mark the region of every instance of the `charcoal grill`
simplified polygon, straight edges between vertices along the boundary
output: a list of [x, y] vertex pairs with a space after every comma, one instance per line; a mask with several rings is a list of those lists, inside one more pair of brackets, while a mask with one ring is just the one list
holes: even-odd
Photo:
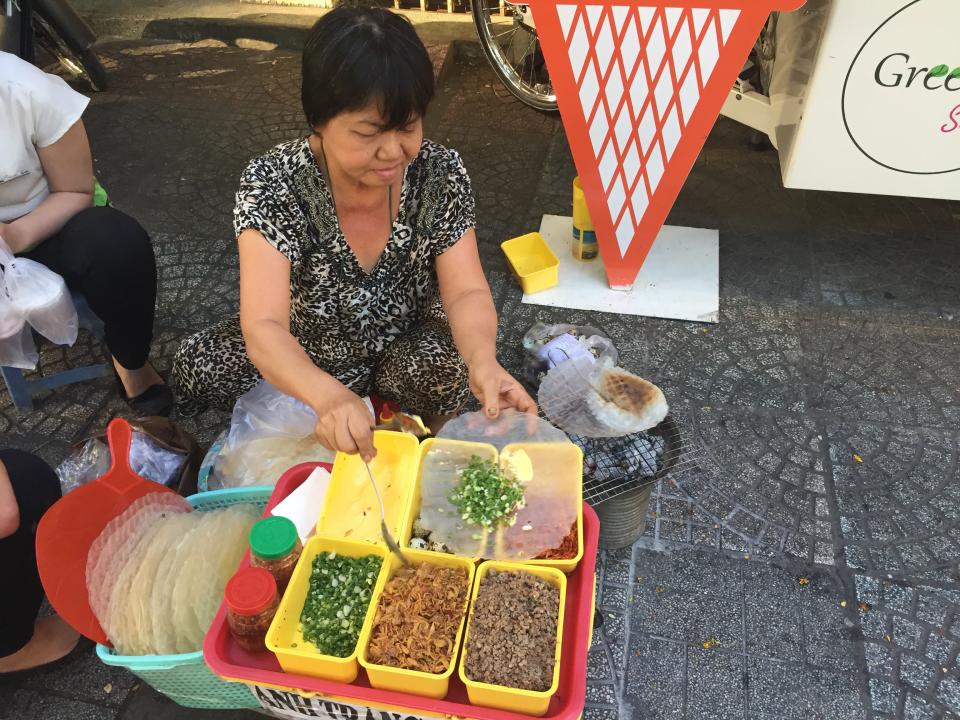
[[[651, 490], [654, 484], [666, 476], [676, 464], [683, 448], [679, 426], [673, 416], [668, 416], [665, 420], [646, 433], [664, 438], [664, 447], [659, 459], [654, 455], [644, 454], [623, 463], [624, 443], [634, 437], [589, 440], [596, 468], [591, 476], [584, 479], [583, 497], [595, 509], [600, 519], [600, 543], [609, 550], [630, 546], [643, 535]], [[653, 476], [642, 476], [628, 471], [623, 465], [657, 467]], [[619, 455], [619, 460], [610, 461], [611, 455]]]

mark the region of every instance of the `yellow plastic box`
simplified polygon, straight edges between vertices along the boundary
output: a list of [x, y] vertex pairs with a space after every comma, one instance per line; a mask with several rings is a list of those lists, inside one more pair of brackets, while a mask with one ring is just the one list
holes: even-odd
[[[461, 620], [454, 643], [454, 650], [446, 670], [440, 674], [435, 674], [374, 664], [367, 659], [366, 652], [372, 634], [376, 613], [371, 614], [360, 640], [359, 662], [365, 668], [370, 684], [375, 688], [384, 690], [409, 693], [436, 699], [444, 698], [448, 691], [450, 678], [455, 668], [466, 618], [476, 566], [472, 560], [457, 556], [409, 549], [403, 553], [414, 566], [424, 563], [438, 566], [464, 569], [467, 573], [467, 591], [464, 596]], [[388, 561], [388, 571], [381, 592], [389, 580], [403, 564], [396, 558], [391, 556]], [[375, 607], [379, 602], [379, 594], [374, 600]]]
[[275, 654], [283, 670], [288, 673], [306, 675], [349, 684], [355, 680], [359, 670], [357, 648], [348, 656], [343, 658], [320, 654], [314, 645], [303, 638], [300, 619], [309, 585], [313, 560], [320, 552], [333, 552], [350, 557], [363, 557], [371, 554], [376, 555], [383, 560], [378, 577], [358, 640], [358, 647], [363, 634], [363, 628], [370, 623], [379, 593], [385, 582], [387, 571], [386, 557], [388, 552], [385, 546], [336, 538], [315, 536], [306, 544], [266, 636], [266, 647]]
[[[464, 640], [464, 647], [458, 669], [460, 677], [466, 687], [469, 701], [475, 705], [541, 717], [547, 712], [552, 697], [558, 690], [566, 592], [566, 576], [554, 568], [530, 566], [522, 563], [487, 561], [479, 566], [471, 598], [470, 613]], [[465, 668], [469, 645], [472, 618], [478, 593], [489, 570], [506, 571], [525, 571], [542, 578], [560, 589], [560, 598], [552, 685], [549, 690], [540, 692], [512, 688], [473, 681], [467, 677]]]
[[[488, 458], [495, 463], [499, 457], [496, 448], [490, 444], [445, 439], [429, 438], [419, 445], [419, 461], [403, 530], [400, 532], [402, 546], [408, 547], [413, 536], [413, 525], [419, 517], [421, 504], [421, 477], [426, 456], [435, 446], [448, 449], [464, 458], [464, 463], [474, 454]], [[446, 556], [446, 553], [430, 553], [433, 555]]]
[[501, 246], [512, 272], [518, 280], [524, 293], [531, 294], [550, 288], [558, 284], [559, 276], [559, 261], [543, 237], [537, 231], [503, 242]]
[[574, 558], [562, 559], [525, 560], [524, 564], [555, 568], [565, 573], [574, 572], [583, 555], [583, 511], [582, 492], [583, 470], [583, 454], [581, 449], [573, 443], [555, 442], [557, 443], [515, 443], [505, 446], [501, 452], [501, 459], [514, 450], [523, 450], [531, 459], [535, 473], [545, 473], [554, 478], [565, 477], [566, 487], [576, 488], [576, 504], [577, 550]]
[[[357, 455], [338, 453], [335, 458], [327, 493], [317, 525], [317, 535], [336, 537], [365, 542], [382, 543], [379, 506], [362, 459]], [[405, 526], [412, 493], [418, 471], [419, 449], [417, 438], [409, 434], [389, 431], [375, 431], [373, 440], [378, 453], [370, 465], [384, 504], [387, 526], [396, 538]]]
[[[503, 454], [513, 450], [524, 450], [530, 457], [536, 472], [549, 472], [553, 478], [563, 473], [570, 473], [572, 483], [567, 487], [576, 487], [578, 549], [575, 557], [567, 559], [523, 560], [525, 564], [559, 569], [566, 574], [575, 570], [583, 555], [582, 484], [583, 455], [579, 447], [571, 443], [515, 443], [504, 447]], [[501, 455], [492, 444], [430, 438], [420, 444], [420, 463], [413, 490], [410, 496], [410, 504], [404, 527], [400, 534], [401, 545], [408, 548], [413, 534], [413, 525], [420, 515], [421, 499], [421, 479], [425, 458], [434, 447], [444, 447], [467, 458], [474, 454], [499, 462]]]

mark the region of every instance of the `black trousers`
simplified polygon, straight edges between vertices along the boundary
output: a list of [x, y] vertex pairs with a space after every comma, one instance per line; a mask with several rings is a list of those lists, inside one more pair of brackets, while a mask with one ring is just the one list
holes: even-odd
[[35, 620], [44, 596], [37, 568], [35, 545], [36, 527], [44, 512], [61, 497], [61, 488], [57, 475], [43, 460], [27, 452], [18, 450], [0, 450], [0, 460], [6, 468], [18, 505], [20, 518], [18, 529], [11, 535], [0, 540], [0, 560], [6, 576], [4, 592], [0, 592], [0, 657], [12, 654], [27, 644], [33, 635]]
[[39, 262], [63, 277], [70, 289], [83, 295], [91, 310], [104, 322], [105, 340], [112, 355], [127, 369], [138, 369], [147, 362], [152, 337], [156, 296], [156, 264], [150, 238], [137, 221], [113, 207], [93, 207], [83, 210], [70, 219], [57, 234], [49, 238], [24, 256]]

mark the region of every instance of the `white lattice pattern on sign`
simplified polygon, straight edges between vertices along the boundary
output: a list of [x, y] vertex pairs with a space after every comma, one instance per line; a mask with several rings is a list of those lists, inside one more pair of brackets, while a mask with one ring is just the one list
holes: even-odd
[[655, 6], [569, 4], [556, 6], [583, 112], [621, 254], [625, 254], [660, 183], [741, 11], [733, 9], [684, 8]]

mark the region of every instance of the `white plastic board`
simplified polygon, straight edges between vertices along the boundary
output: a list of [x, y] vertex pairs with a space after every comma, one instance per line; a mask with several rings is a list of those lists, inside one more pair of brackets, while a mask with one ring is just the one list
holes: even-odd
[[572, 254], [572, 218], [545, 214], [539, 231], [560, 261], [559, 282], [555, 287], [523, 297], [523, 303], [621, 314], [713, 323], [718, 322], [719, 302], [719, 232], [715, 230], [668, 226], [662, 228], [632, 288], [626, 291], [610, 289], [600, 258], [590, 261], [577, 260]]

